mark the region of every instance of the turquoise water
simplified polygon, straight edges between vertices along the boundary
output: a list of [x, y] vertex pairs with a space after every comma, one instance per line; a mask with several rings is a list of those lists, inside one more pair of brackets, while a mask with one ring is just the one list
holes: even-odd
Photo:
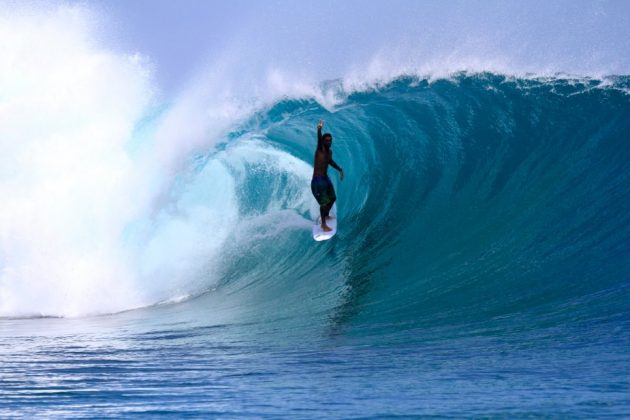
[[[69, 317], [48, 308], [34, 314], [12, 313], [0, 319], [0, 415], [93, 417], [137, 415], [212, 416], [332, 417], [409, 416], [592, 417], [630, 415], [630, 163], [630, 79], [625, 76], [600, 80], [585, 78], [518, 78], [484, 72], [436, 80], [403, 77], [364, 91], [346, 92], [335, 86], [337, 102], [327, 108], [308, 97], [281, 100], [236, 123], [216, 146], [192, 152], [174, 175], [168, 196], [151, 216], [142, 216], [127, 225], [120, 241], [138, 260], [146, 289], [156, 288], [152, 304], [143, 308]], [[334, 138], [335, 160], [345, 169], [345, 181], [331, 174], [337, 190], [339, 225], [337, 237], [319, 244], [311, 240], [310, 226], [318, 211], [309, 189], [316, 122], [322, 117]], [[171, 278], [178, 288], [163, 290], [155, 284]], [[147, 137], [148, 118], [136, 132]], [[172, 259], [181, 264], [174, 267], [159, 264]]]

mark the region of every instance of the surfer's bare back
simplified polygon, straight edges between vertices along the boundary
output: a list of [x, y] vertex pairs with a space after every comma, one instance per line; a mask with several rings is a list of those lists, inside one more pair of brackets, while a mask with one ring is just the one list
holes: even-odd
[[330, 232], [332, 229], [326, 225], [326, 220], [329, 216], [329, 213], [336, 199], [335, 191], [332, 183], [328, 176], [327, 171], [329, 165], [340, 172], [340, 179], [344, 180], [344, 173], [341, 167], [339, 167], [332, 157], [332, 136], [329, 132], [322, 135], [321, 131], [324, 124], [323, 120], [320, 120], [317, 126], [317, 147], [314, 157], [314, 170], [311, 185], [311, 189], [313, 194], [320, 206], [321, 227], [323, 231]]

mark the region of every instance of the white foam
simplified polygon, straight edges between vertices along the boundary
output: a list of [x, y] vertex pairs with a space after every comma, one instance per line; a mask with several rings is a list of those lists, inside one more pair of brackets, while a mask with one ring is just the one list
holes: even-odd
[[[135, 126], [152, 110], [154, 90], [146, 63], [138, 54], [113, 53], [95, 42], [93, 16], [83, 8], [64, 6], [40, 11], [4, 11], [0, 16], [0, 38], [3, 44], [0, 59], [0, 187], [3, 204], [0, 208], [0, 316], [75, 316], [124, 310], [196, 293], [212, 284], [214, 262], [237, 214], [230, 174], [219, 164], [209, 166], [199, 179], [212, 180], [211, 185], [190, 184], [173, 191], [173, 174], [187, 154], [196, 147], [211, 145], [215, 137], [205, 135], [218, 119], [225, 128], [234, 115], [228, 112], [195, 125], [194, 101], [182, 100], [156, 124], [150, 143], [141, 153], [130, 154]], [[191, 191], [207, 187], [221, 197], [220, 203], [209, 199], [195, 202], [195, 197], [208, 196]]]
[[136, 56], [116, 55], [91, 46], [87, 22], [89, 18], [82, 9], [61, 7], [57, 10], [26, 15], [0, 15], [0, 37], [3, 41], [3, 52], [0, 56], [0, 143], [0, 195], [4, 198], [0, 210], [0, 316], [25, 314], [68, 315], [115, 310], [143, 303], [133, 292], [133, 275], [120, 253], [116, 244], [124, 222], [139, 210], [125, 182], [133, 178], [133, 166], [125, 151], [125, 143], [130, 138], [134, 124], [150, 100], [149, 76]]

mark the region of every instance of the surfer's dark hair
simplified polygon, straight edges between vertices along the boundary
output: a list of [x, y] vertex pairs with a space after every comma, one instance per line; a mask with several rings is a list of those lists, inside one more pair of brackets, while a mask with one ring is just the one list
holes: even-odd
[[324, 140], [331, 139], [332, 141], [332, 135], [329, 133], [325, 133], [324, 135], [323, 133], [322, 139]]

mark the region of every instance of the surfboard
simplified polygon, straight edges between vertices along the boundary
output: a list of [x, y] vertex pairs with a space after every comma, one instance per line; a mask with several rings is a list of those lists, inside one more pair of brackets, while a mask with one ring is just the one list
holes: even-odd
[[335, 215], [331, 214], [329, 219], [327, 219], [327, 224], [332, 230], [328, 232], [324, 232], [321, 228], [320, 217], [318, 217], [314, 224], [312, 229], [313, 239], [316, 241], [322, 241], [327, 240], [331, 238], [336, 234], [337, 230], [337, 219]]

